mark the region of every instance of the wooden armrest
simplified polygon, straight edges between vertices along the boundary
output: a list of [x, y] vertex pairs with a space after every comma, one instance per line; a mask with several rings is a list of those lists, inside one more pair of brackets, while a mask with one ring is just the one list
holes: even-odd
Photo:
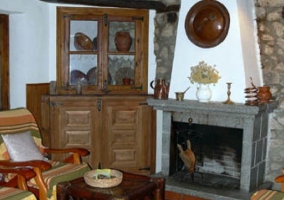
[[6, 187], [17, 187], [20, 189], [24, 190], [28, 190], [27, 181], [28, 180], [36, 176], [36, 172], [31, 169], [33, 168], [0, 168], [0, 173], [6, 174], [10, 173], [17, 174], [17, 176], [13, 178], [6, 182], [3, 178], [0, 182], [0, 185]]
[[51, 164], [45, 161], [41, 160], [34, 160], [18, 162], [16, 161], [2, 161], [4, 160], [0, 161], [0, 165], [2, 166], [9, 167], [36, 167], [40, 169], [45, 171], [46, 170], [50, 169], [52, 167]]
[[275, 178], [275, 182], [279, 183], [283, 183], [284, 181], [284, 175], [281, 175]]
[[4, 169], [0, 168], [0, 173], [13, 173], [23, 176], [26, 180], [27, 178], [27, 180], [32, 178], [35, 177], [36, 174], [35, 173], [32, 169], [26, 168], [6, 168]]
[[80, 155], [78, 156], [86, 156], [90, 154], [90, 153], [87, 149], [81, 148], [73, 148], [57, 149], [48, 148], [44, 149], [45, 153], [53, 153], [57, 154], [68, 153], [76, 153]]

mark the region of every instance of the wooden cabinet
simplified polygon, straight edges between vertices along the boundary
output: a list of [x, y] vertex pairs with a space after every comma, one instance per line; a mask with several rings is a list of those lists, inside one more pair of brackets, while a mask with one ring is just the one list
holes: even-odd
[[146, 10], [97, 8], [57, 7], [57, 94], [76, 94], [76, 88], [82, 88], [82, 94], [147, 94], [148, 88], [148, 69], [148, 11]]
[[155, 111], [146, 103], [148, 88], [148, 10], [80, 7], [57, 7], [57, 69], [56, 88], [49, 95], [43, 96], [42, 104], [44, 133], [47, 134], [50, 130], [49, 141], [45, 142], [54, 148], [75, 147], [83, 147], [89, 149], [91, 153], [86, 160], [93, 168], [97, 168], [99, 164], [104, 168], [116, 168], [135, 173], [148, 174], [155, 172], [155, 148], [156, 140], [155, 127], [156, 121]]
[[104, 95], [100, 96], [74, 95], [43, 96], [43, 106], [49, 107], [49, 113], [50, 119], [49, 124], [51, 145], [53, 148], [76, 147], [83, 147], [89, 149], [91, 154], [85, 161], [89, 162], [93, 168], [97, 168], [100, 163], [103, 168], [116, 168], [131, 172], [143, 174], [155, 173], [155, 146], [156, 142], [155, 125], [156, 121], [155, 112], [150, 106], [146, 105], [146, 100], [148, 96], [121, 95], [117, 96]]

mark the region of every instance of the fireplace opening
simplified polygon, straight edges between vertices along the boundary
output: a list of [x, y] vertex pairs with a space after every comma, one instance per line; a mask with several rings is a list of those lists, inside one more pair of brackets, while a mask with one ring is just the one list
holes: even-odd
[[[242, 152], [243, 131], [242, 129], [198, 124], [190, 123], [178, 122], [172, 121], [171, 146], [169, 175], [173, 178], [180, 182], [190, 182], [194, 184], [206, 185], [212, 187], [232, 189], [240, 189], [240, 185]], [[195, 164], [194, 170], [193, 174], [188, 167], [188, 163], [183, 160], [184, 153], [177, 147], [179, 144], [184, 152], [188, 152], [188, 145], [195, 156]]]

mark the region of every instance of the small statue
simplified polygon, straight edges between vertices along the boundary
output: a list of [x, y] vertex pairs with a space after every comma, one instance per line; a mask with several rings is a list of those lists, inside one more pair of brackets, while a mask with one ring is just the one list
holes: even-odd
[[177, 144], [177, 146], [180, 152], [179, 155], [182, 161], [183, 161], [185, 165], [188, 169], [192, 176], [195, 171], [196, 158], [194, 153], [191, 148], [191, 144], [190, 140], [187, 140], [187, 149], [185, 150], [183, 150], [182, 146], [179, 144]]

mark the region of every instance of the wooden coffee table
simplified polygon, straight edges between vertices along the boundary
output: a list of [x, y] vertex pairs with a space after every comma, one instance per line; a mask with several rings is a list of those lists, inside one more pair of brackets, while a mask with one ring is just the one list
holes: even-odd
[[86, 184], [83, 178], [57, 184], [57, 199], [60, 200], [78, 199], [91, 200], [112, 200], [116, 199], [123, 200], [137, 200], [135, 199], [144, 200], [164, 200], [165, 183], [165, 179], [157, 177], [151, 177], [124, 172], [123, 173], [123, 179], [121, 183], [117, 186], [109, 188], [98, 188], [90, 186]]

